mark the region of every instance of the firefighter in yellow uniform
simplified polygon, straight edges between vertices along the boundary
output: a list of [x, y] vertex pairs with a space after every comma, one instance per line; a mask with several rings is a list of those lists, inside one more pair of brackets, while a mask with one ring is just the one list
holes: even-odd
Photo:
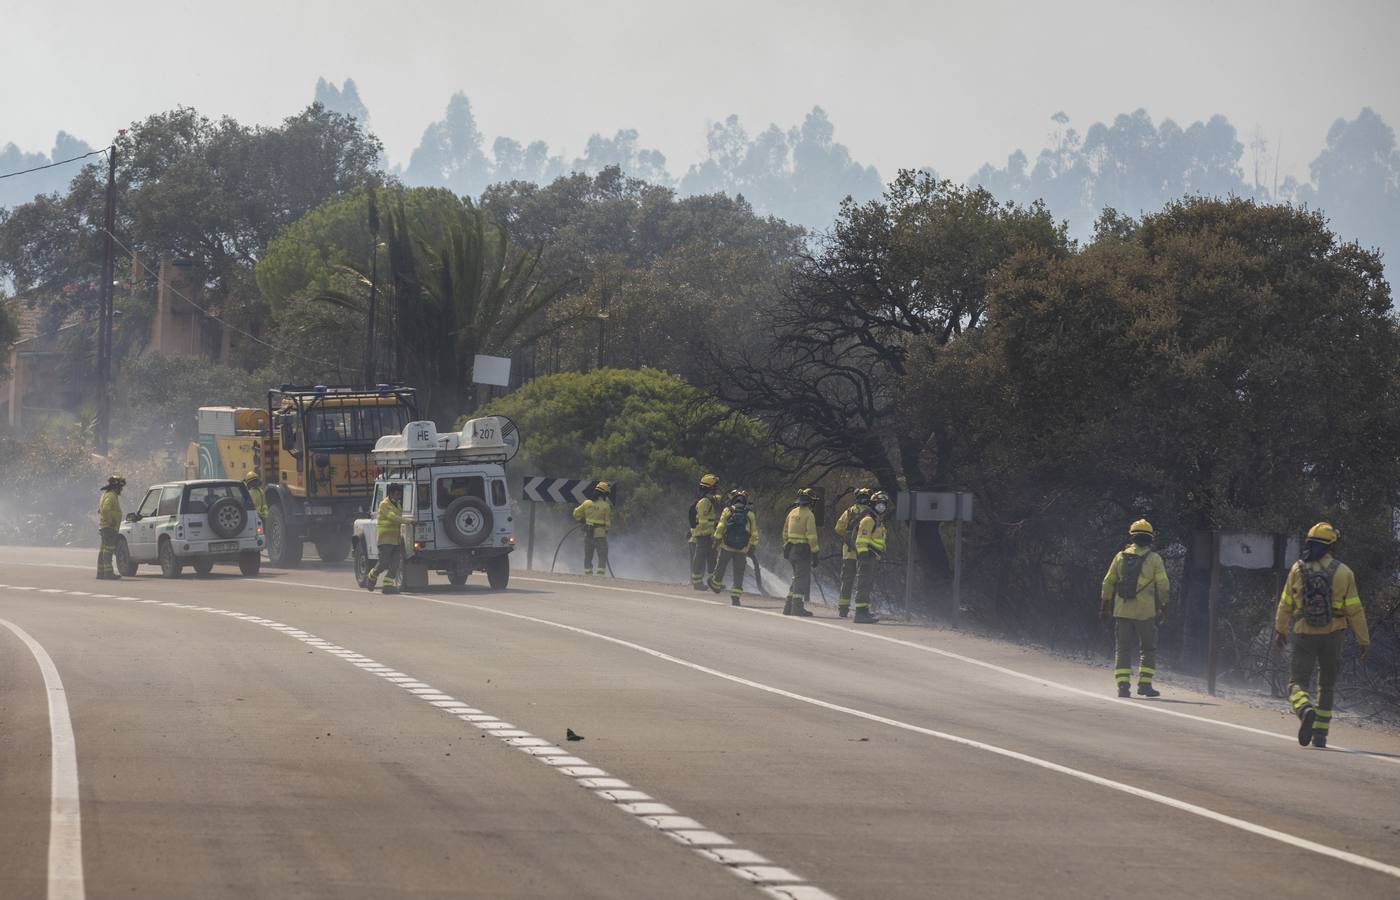
[[862, 509], [854, 528], [848, 535], [848, 545], [855, 551], [856, 569], [854, 587], [855, 611], [853, 621], [858, 624], [874, 624], [880, 620], [871, 611], [871, 601], [878, 562], [884, 557], [886, 550], [886, 528], [884, 521], [889, 509], [889, 497], [882, 491], [875, 491], [870, 498], [870, 505]]
[[113, 567], [113, 557], [116, 550], [119, 529], [123, 518], [123, 514], [119, 498], [126, 482], [124, 478], [118, 475], [111, 475], [101, 490], [98, 511], [100, 544], [96, 576], [97, 580], [118, 580], [122, 577]]
[[747, 491], [737, 490], [730, 493], [730, 503], [722, 512], [714, 532], [714, 540], [720, 543], [718, 562], [708, 584], [713, 592], [718, 593], [724, 589], [723, 580], [726, 570], [732, 567], [733, 579], [730, 589], [731, 605], [740, 606], [748, 558], [758, 545], [758, 532], [755, 514], [750, 509]]
[[797, 491], [796, 504], [787, 515], [783, 528], [784, 556], [792, 565], [793, 575], [783, 611], [785, 615], [808, 617], [814, 615], [804, 607], [810, 591], [812, 564], [819, 551], [819, 540], [815, 515], [811, 508], [814, 497], [813, 491], [807, 487]]
[[[1309, 530], [1301, 558], [1291, 568], [1277, 607], [1275, 621], [1276, 641], [1280, 647], [1287, 646], [1290, 621], [1294, 637], [1291, 661], [1290, 703], [1301, 724], [1298, 735], [1299, 744], [1325, 748], [1333, 712], [1335, 684], [1340, 669], [1346, 629], [1355, 631], [1361, 660], [1366, 660], [1370, 643], [1368, 625], [1352, 570], [1333, 556], [1339, 536], [1335, 527], [1322, 521]], [[1314, 668], [1319, 672], [1319, 692], [1315, 708], [1308, 693]]]
[[395, 483], [388, 486], [385, 496], [378, 507], [376, 521], [376, 540], [379, 560], [368, 574], [366, 588], [372, 592], [380, 575], [384, 575], [383, 594], [398, 594], [403, 555], [401, 526], [413, 524], [414, 519], [402, 512], [403, 485]]
[[1162, 559], [1152, 548], [1155, 537], [1154, 529], [1146, 519], [1139, 519], [1130, 526], [1130, 544], [1115, 556], [1102, 583], [1100, 619], [1112, 618], [1115, 624], [1115, 661], [1114, 676], [1119, 697], [1129, 697], [1132, 672], [1131, 656], [1135, 643], [1140, 646], [1137, 694], [1154, 698], [1161, 694], [1153, 686], [1157, 640], [1157, 623], [1165, 617], [1170, 586]]
[[[573, 519], [584, 526], [584, 560], [583, 575], [606, 575], [608, 570], [608, 540], [607, 535], [611, 522], [610, 485], [605, 481], [600, 481], [593, 487], [594, 498], [587, 499], [572, 511]], [[597, 570], [592, 569], [595, 552], [597, 557]]]
[[847, 617], [855, 581], [857, 562], [853, 539], [848, 540], [848, 534], [861, 517], [868, 506], [872, 490], [866, 486], [856, 490], [854, 503], [842, 512], [833, 526], [834, 532], [841, 538], [842, 548], [842, 564], [840, 578], [840, 591], [838, 597], [838, 615], [843, 618]]
[[697, 498], [690, 508], [689, 519], [689, 536], [691, 571], [690, 578], [693, 590], [704, 591], [714, 562], [714, 531], [722, 510], [722, 501], [718, 492], [719, 480], [715, 474], [705, 474], [699, 481]]
[[254, 507], [265, 526], [268, 516], [268, 508], [260, 477], [256, 472], [250, 471], [245, 475], [244, 482], [254, 503]]

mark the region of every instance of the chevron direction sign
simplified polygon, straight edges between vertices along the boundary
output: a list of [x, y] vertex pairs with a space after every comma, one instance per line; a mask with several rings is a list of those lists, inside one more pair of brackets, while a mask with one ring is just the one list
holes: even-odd
[[534, 502], [555, 503], [581, 503], [588, 498], [587, 494], [597, 482], [584, 479], [570, 479], [533, 476], [523, 479], [522, 492], [524, 499]]

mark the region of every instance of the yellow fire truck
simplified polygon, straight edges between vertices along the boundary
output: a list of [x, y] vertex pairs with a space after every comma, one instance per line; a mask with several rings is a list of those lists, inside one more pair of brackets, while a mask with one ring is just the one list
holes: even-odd
[[413, 388], [384, 384], [371, 388], [283, 385], [268, 392], [267, 408], [202, 407], [198, 412], [199, 438], [188, 447], [186, 467], [189, 478], [240, 478], [255, 471], [263, 481], [268, 510], [266, 533], [268, 556], [273, 565], [292, 566], [301, 561], [305, 541], [313, 542], [322, 561], [340, 562], [350, 553], [353, 520], [366, 514], [377, 474], [372, 452], [379, 437], [401, 433], [408, 422], [417, 420], [416, 393]]

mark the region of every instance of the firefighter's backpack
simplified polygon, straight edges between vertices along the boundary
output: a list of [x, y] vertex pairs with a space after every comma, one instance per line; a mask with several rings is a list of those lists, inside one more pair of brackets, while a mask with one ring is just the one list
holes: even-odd
[[1126, 600], [1135, 599], [1139, 592], [1139, 582], [1141, 573], [1149, 554], [1132, 554], [1125, 551], [1120, 554], [1120, 576], [1117, 587], [1117, 596]]
[[1333, 618], [1332, 591], [1334, 576], [1340, 564], [1338, 560], [1333, 559], [1328, 566], [1320, 570], [1311, 569], [1307, 564], [1300, 561], [1299, 566], [1302, 579], [1302, 600], [1301, 607], [1304, 620], [1311, 626], [1322, 627], [1329, 626]]

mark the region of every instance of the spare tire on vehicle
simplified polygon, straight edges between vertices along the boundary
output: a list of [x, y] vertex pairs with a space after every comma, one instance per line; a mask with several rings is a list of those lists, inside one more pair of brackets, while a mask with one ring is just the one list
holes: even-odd
[[221, 538], [234, 538], [242, 533], [247, 523], [247, 511], [241, 501], [232, 497], [224, 497], [215, 502], [207, 513], [210, 529]]
[[485, 502], [475, 497], [461, 497], [451, 503], [443, 515], [442, 522], [449, 539], [460, 547], [473, 547], [483, 543], [492, 532], [494, 525], [492, 512]]

